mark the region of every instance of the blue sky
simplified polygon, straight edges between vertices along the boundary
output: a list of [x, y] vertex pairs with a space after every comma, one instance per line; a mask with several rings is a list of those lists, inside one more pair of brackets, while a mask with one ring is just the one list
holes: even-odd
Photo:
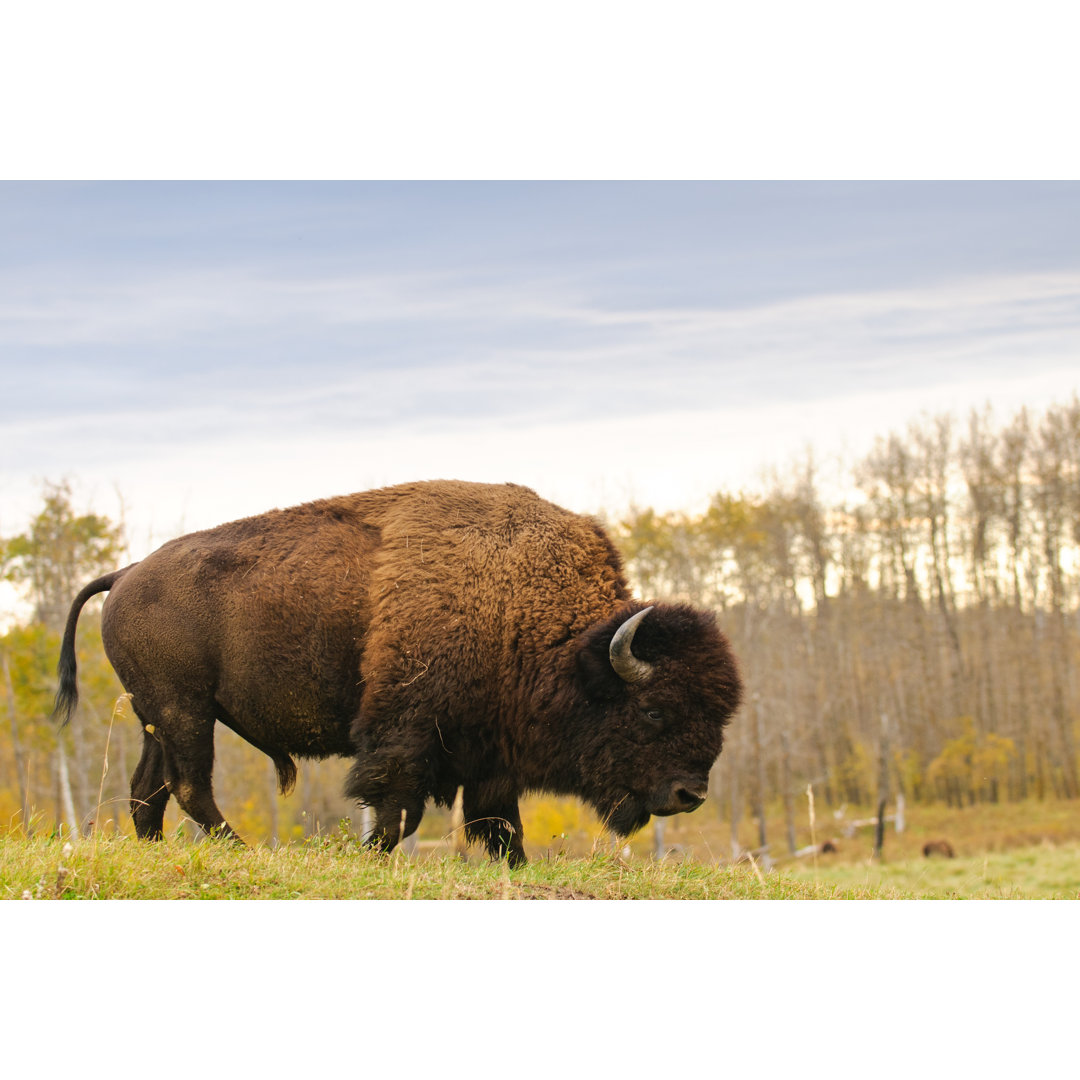
[[851, 459], [922, 412], [965, 411], [990, 400], [1000, 414], [1068, 399], [1080, 382], [1080, 183], [0, 183], [0, 535], [19, 531], [37, 505], [41, 479], [71, 478], [81, 501], [116, 516], [122, 494], [134, 558], [179, 532], [302, 500], [409, 479], [445, 476], [524, 483], [575, 509], [620, 511], [632, 502], [666, 508], [700, 506], [719, 487], [754, 486], [766, 466], [784, 466], [811, 444], [824, 462], [841, 453]]

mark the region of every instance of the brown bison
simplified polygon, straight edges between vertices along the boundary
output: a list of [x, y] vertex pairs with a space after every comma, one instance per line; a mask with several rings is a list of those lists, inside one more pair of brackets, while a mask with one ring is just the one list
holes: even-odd
[[706, 797], [709, 770], [721, 751], [724, 729], [740, 700], [741, 684], [734, 657], [712, 614], [677, 604], [646, 605], [631, 598], [616, 550], [599, 523], [546, 502], [524, 486], [439, 481], [401, 485], [277, 510], [174, 539], [143, 560], [89, 583], [73, 601], [63, 640], [55, 714], [66, 724], [77, 701], [74, 637], [79, 611], [90, 596], [109, 589], [101, 621], [105, 649], [144, 727], [143, 751], [131, 782], [131, 810], [139, 837], [159, 838], [169, 795], [205, 830], [232, 834], [212, 795], [213, 731], [218, 720], [273, 759], [283, 793], [296, 781], [293, 757], [353, 756], [346, 793], [376, 810], [371, 842], [387, 851], [418, 827], [427, 798], [448, 807], [462, 786], [467, 837], [515, 865], [524, 861], [518, 799], [527, 790], [576, 795], [592, 805], [615, 833], [627, 835], [655, 816], [694, 810]]
[[941, 839], [926, 842], [923, 848], [923, 855], [928, 858], [937, 855], [948, 858], [955, 858], [955, 853], [953, 847], [947, 840]]

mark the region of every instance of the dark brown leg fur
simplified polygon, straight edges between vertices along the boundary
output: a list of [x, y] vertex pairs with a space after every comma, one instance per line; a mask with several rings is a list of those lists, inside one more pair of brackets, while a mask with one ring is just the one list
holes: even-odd
[[523, 832], [517, 800], [511, 795], [485, 790], [484, 784], [474, 787], [465, 786], [463, 804], [466, 836], [469, 840], [483, 842], [492, 860], [506, 859], [512, 868], [525, 864], [527, 860], [523, 848], [522, 836]]
[[164, 766], [161, 748], [156, 739], [144, 729], [142, 754], [131, 779], [131, 811], [137, 836], [142, 839], [161, 840], [163, 833], [163, 820], [167, 802], [170, 796], [164, 780]]
[[[220, 835], [239, 840], [217, 807], [212, 794], [213, 744], [213, 711], [195, 706], [159, 705], [141, 696], [137, 700], [136, 709], [147, 728], [153, 727], [153, 733], [144, 732], [144, 740], [150, 739], [156, 749], [144, 742], [143, 756], [133, 778], [133, 800], [137, 796], [145, 806], [133, 806], [137, 832], [150, 838], [160, 835], [165, 804], [170, 795], [176, 799], [184, 813], [194, 820], [208, 835]], [[162, 778], [167, 792], [163, 796], [157, 788]]]

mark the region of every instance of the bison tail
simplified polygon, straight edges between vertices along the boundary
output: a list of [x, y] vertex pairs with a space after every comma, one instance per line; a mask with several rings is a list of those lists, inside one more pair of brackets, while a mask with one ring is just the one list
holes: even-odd
[[62, 641], [61, 651], [57, 669], [59, 684], [51, 719], [60, 723], [60, 727], [66, 726], [78, 702], [77, 671], [75, 648], [75, 638], [77, 622], [83, 606], [92, 595], [110, 590], [118, 579], [130, 566], [100, 577], [83, 588], [75, 598], [69, 613]]
[[283, 796], [288, 794], [293, 790], [297, 777], [297, 767], [290, 755], [275, 756], [272, 758], [277, 774], [279, 791]]

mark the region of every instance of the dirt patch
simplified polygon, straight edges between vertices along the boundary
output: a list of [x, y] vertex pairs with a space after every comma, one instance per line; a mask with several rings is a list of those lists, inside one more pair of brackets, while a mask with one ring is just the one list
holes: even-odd
[[519, 887], [515, 887], [509, 899], [532, 900], [595, 900], [600, 898], [594, 894], [585, 892], [566, 886], [549, 886], [538, 884], [532, 884]]

